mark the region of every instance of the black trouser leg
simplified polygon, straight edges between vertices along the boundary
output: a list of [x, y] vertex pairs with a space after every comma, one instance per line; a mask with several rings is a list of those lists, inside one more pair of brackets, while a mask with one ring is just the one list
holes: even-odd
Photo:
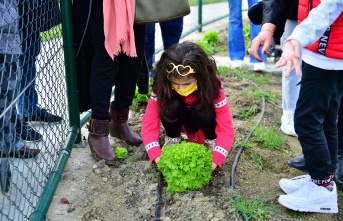
[[298, 138], [301, 144], [304, 155], [306, 167], [313, 179], [321, 179], [330, 176], [335, 171], [337, 151], [338, 142], [337, 139], [337, 118], [340, 101], [342, 96], [343, 82], [343, 75], [342, 71], [323, 70], [315, 67], [303, 62], [303, 67], [300, 94], [297, 103], [294, 120], [295, 124], [295, 130], [298, 135]]
[[340, 107], [338, 115], [338, 120], [337, 124], [338, 130], [338, 155], [343, 155], [343, 103], [342, 101], [343, 97], [342, 97], [340, 105]]
[[93, 1], [92, 13], [90, 18], [89, 25], [89, 32], [94, 54], [91, 67], [90, 86], [91, 105], [92, 113], [92, 118], [99, 120], [110, 120], [109, 109], [111, 93], [116, 73], [118, 68], [117, 64], [118, 56], [113, 60], [108, 54], [105, 48], [104, 41], [105, 41], [103, 25], [103, 8], [102, 1]]
[[138, 78], [141, 71], [143, 58], [144, 58], [145, 38], [145, 25], [134, 25], [135, 40], [136, 50], [138, 57], [130, 57], [123, 53], [120, 53], [118, 63], [119, 69], [115, 81], [115, 97], [114, 106], [119, 109], [126, 108], [131, 106], [133, 98], [135, 94], [136, 87]]

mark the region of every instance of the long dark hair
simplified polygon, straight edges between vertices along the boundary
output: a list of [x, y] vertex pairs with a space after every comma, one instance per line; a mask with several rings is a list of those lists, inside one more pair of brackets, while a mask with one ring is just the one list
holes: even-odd
[[221, 84], [218, 74], [217, 66], [214, 59], [210, 56], [199, 46], [195, 43], [187, 41], [173, 45], [163, 53], [154, 70], [153, 92], [156, 93], [162, 116], [170, 116], [168, 113], [174, 103], [175, 96], [178, 96], [171, 87], [171, 83], [169, 79], [174, 78], [183, 78], [175, 70], [168, 75], [167, 70], [168, 64], [173, 63], [177, 65], [189, 66], [195, 70], [194, 76], [197, 81], [198, 90], [193, 93], [197, 97], [196, 104], [197, 110], [206, 112], [213, 109], [213, 99], [219, 96], [219, 92]]

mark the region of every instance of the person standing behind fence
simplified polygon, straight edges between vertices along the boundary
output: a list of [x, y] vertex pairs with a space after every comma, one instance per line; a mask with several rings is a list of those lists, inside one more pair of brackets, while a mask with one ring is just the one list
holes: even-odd
[[18, 59], [21, 53], [20, 43], [19, 24], [18, 7], [17, 0], [0, 0], [0, 65], [1, 75], [0, 84], [1, 88], [0, 103], [0, 127], [1, 143], [0, 141], [1, 149], [1, 157], [8, 156], [22, 158], [29, 158], [37, 156], [41, 151], [38, 149], [30, 149], [24, 144], [14, 128], [16, 127], [17, 115], [14, 100], [18, 94], [21, 76], [21, 70], [19, 67], [19, 63]]
[[[168, 49], [171, 46], [179, 42], [183, 29], [183, 17], [164, 22], [159, 23], [160, 26], [163, 43], [164, 50]], [[155, 24], [148, 24], [147, 26], [146, 24], [145, 46], [145, 52], [149, 70], [149, 76], [152, 77], [151, 72], [152, 74], [153, 66], [153, 61], [155, 50]]]
[[[231, 68], [239, 68], [244, 65], [243, 61], [246, 53], [244, 38], [243, 33], [242, 7], [242, 0], [228, 0], [229, 10], [228, 35], [228, 52], [231, 62]], [[250, 56], [250, 62], [254, 64], [253, 71], [261, 71], [265, 70], [265, 66], [266, 56], [261, 53], [261, 49], [259, 49], [259, 53], [262, 58], [261, 61], [256, 60], [254, 57]], [[250, 21], [250, 41], [256, 37], [261, 30], [261, 25], [255, 25]], [[248, 0], [249, 7], [258, 2], [256, 0]]]
[[[124, 140], [127, 144], [137, 146], [143, 142], [140, 136], [129, 127], [128, 123], [129, 107], [132, 103], [135, 92], [137, 82], [142, 66], [142, 61], [144, 57], [144, 47], [145, 25], [133, 25], [134, 9], [133, 0], [122, 1], [108, 0], [99, 0], [95, 1], [85, 0], [73, 0], [73, 18], [75, 33], [76, 53], [80, 103], [80, 112], [92, 109], [92, 115], [90, 120], [88, 142], [93, 156], [96, 160], [100, 160], [104, 159], [106, 164], [114, 164], [116, 159], [114, 152], [110, 145], [108, 135], [114, 136]], [[110, 103], [111, 97], [112, 86], [115, 85], [114, 101]]]
[[42, 139], [42, 135], [40, 134], [27, 124], [31, 121], [46, 123], [57, 123], [62, 121], [62, 117], [49, 113], [47, 109], [41, 108], [38, 104], [38, 94], [36, 89], [35, 80], [37, 74], [36, 69], [36, 61], [41, 49], [41, 41], [40, 32], [45, 31], [61, 22], [60, 18], [57, 0], [48, 0], [44, 1], [30, 0], [19, 0], [20, 29], [22, 38], [21, 48], [23, 52], [19, 60], [22, 71], [22, 78], [20, 86], [21, 91], [25, 90], [23, 95], [18, 98], [17, 107], [20, 120], [18, 122], [18, 133], [21, 133], [22, 138], [26, 140], [36, 141]]

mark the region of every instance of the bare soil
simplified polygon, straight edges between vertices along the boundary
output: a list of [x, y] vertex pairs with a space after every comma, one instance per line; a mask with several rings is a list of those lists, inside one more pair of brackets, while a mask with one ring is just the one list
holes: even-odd
[[[265, 204], [271, 215], [263, 220], [325, 220], [336, 221], [343, 220], [343, 191], [339, 190], [339, 214], [298, 213], [287, 209], [278, 203], [278, 197], [283, 193], [278, 184], [280, 178], [289, 178], [306, 173], [286, 166], [287, 160], [301, 152], [301, 148], [297, 139], [283, 134], [279, 129], [282, 112], [281, 105], [281, 73], [250, 72], [249, 74], [269, 79], [270, 83], [259, 83], [258, 87], [266, 93], [271, 92], [275, 94], [275, 98], [266, 102], [263, 109], [261, 97], [255, 97], [249, 92], [256, 90], [256, 86], [248, 80], [234, 75], [222, 77], [233, 116], [236, 135], [234, 145], [228, 157], [222, 167], [213, 172], [211, 181], [200, 190], [183, 192], [172, 195], [165, 192], [166, 183], [162, 181], [162, 188], [160, 214], [157, 214], [159, 210], [158, 185], [159, 173], [155, 166], [150, 164], [143, 146], [133, 147], [120, 140], [109, 138], [113, 147], [126, 147], [129, 151], [129, 155], [123, 159], [119, 160], [115, 166], [108, 167], [103, 161], [97, 162], [92, 158], [88, 145], [84, 148], [74, 148], [48, 213], [47, 220], [56, 221], [65, 221], [69, 220], [78, 221], [109, 221], [118, 220], [129, 221], [144, 220], [148, 221], [155, 220], [160, 216], [160, 220], [207, 220], [211, 221], [234, 220], [243, 220], [242, 215], [228, 202], [239, 195], [247, 199], [265, 199]], [[260, 125], [267, 129], [274, 129], [281, 137], [283, 141], [281, 148], [268, 150], [256, 136], [252, 136], [247, 145], [243, 145], [246, 138], [258, 121], [263, 110], [263, 115]], [[140, 134], [141, 126], [141, 118], [144, 112], [144, 106], [138, 112], [132, 112], [129, 122], [131, 128]], [[255, 106], [255, 113], [250, 119], [244, 120], [241, 115], [242, 110], [248, 110]], [[234, 160], [242, 145], [244, 147], [232, 178], [231, 173]], [[87, 130], [82, 128], [83, 135], [87, 138]], [[66, 198], [69, 203], [62, 203], [61, 198]]]

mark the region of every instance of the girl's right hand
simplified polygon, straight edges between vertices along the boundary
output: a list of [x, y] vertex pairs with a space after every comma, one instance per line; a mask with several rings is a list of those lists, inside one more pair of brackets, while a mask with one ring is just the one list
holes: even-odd
[[157, 165], [160, 160], [160, 157], [158, 157], [154, 160]]

